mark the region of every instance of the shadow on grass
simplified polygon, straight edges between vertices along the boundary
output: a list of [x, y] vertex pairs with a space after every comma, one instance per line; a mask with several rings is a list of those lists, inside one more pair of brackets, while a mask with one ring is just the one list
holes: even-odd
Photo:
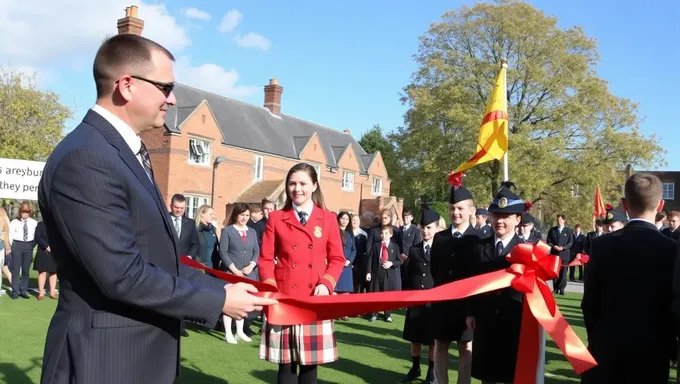
[[[372, 383], [399, 383], [403, 378], [403, 373], [396, 372], [358, 362], [352, 359], [340, 357], [338, 361], [319, 366], [319, 374], [324, 370], [331, 369], [347, 375], [351, 375], [365, 382]], [[274, 365], [272, 370], [255, 370], [250, 372], [252, 376], [264, 382], [271, 383], [277, 382], [277, 374], [278, 366]], [[327, 380], [319, 379], [317, 383], [324, 384], [340, 384], [346, 382], [346, 380], [331, 381]]]
[[396, 337], [394, 338], [401, 339], [403, 331], [402, 329], [396, 327], [392, 328], [383, 328], [378, 325], [377, 322], [382, 322], [388, 326], [392, 325], [389, 323], [384, 323], [381, 316], [375, 323], [367, 322], [351, 322], [335, 323], [353, 330], [365, 332], [371, 334], [375, 334]]
[[42, 358], [38, 357], [30, 358], [31, 365], [27, 368], [21, 368], [12, 363], [0, 363], [0, 382], [22, 384], [30, 384], [34, 382], [28, 377], [28, 372], [35, 370], [42, 371]]
[[230, 382], [228, 380], [207, 374], [205, 373], [194, 365], [189, 363], [186, 358], [181, 358], [181, 366], [180, 375], [175, 381], [175, 383], [180, 384], [192, 384], [196, 383], [207, 384], [227, 384]]

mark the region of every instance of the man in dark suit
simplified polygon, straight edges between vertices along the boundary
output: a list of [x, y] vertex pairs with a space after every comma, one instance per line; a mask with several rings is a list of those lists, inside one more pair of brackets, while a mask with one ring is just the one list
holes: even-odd
[[[196, 257], [199, 249], [199, 244], [198, 235], [194, 221], [184, 215], [186, 208], [186, 199], [184, 195], [180, 194], [176, 194], [172, 196], [170, 206], [170, 218], [174, 228], [178, 237], [177, 246], [178, 254], [181, 256], [185, 255], [194, 258]], [[181, 336], [188, 337], [189, 335], [184, 326], [184, 322], [182, 322]]]
[[[655, 215], [663, 206], [661, 181], [654, 175], [643, 173], [636, 173], [625, 182], [623, 204], [630, 217], [629, 223], [622, 229], [594, 239], [591, 246], [591, 252], [584, 283], [584, 293], [581, 305], [588, 341], [588, 348], [599, 365], [582, 374], [582, 383], [668, 383], [671, 358], [676, 355], [676, 335], [674, 331], [672, 316], [674, 284], [676, 293], [680, 293], [680, 284], [678, 280], [673, 281], [673, 271], [680, 267], [677, 263], [677, 243], [660, 233], [654, 223]], [[619, 281], [634, 282], [634, 284], [614, 284]], [[635, 303], [632, 311], [630, 304]]]
[[185, 255], [194, 258], [197, 256], [199, 248], [199, 242], [195, 222], [191, 219], [185, 216], [186, 204], [186, 199], [184, 195], [180, 194], [176, 194], [172, 196], [170, 206], [171, 210], [170, 214], [172, 223], [178, 237], [177, 246], [178, 252], [180, 256]]
[[403, 223], [400, 229], [403, 253], [400, 257], [403, 262], [404, 262], [401, 267], [401, 271], [402, 287], [406, 286], [407, 273], [406, 268], [408, 264], [408, 256], [410, 248], [415, 244], [422, 242], [422, 237], [420, 228], [416, 225], [412, 224], [413, 217], [412, 210], [407, 209], [402, 213]]
[[521, 216], [521, 221], [519, 227], [519, 236], [523, 241], [535, 244], [541, 239], [534, 235], [534, 229], [536, 221], [534, 217], [528, 213], [524, 212]]
[[151, 40], [132, 34], [120, 34], [106, 40], [98, 50], [94, 63], [94, 76], [97, 92], [97, 103], [85, 116], [82, 123], [59, 143], [46, 162], [38, 192], [38, 199], [53, 254], [59, 259], [60, 295], [58, 304], [48, 329], [43, 359], [41, 383], [124, 383], [129, 384], [172, 383], [179, 372], [180, 320], [187, 319], [211, 327], [223, 313], [237, 319], [276, 301], [264, 300], [249, 293], [256, 289], [248, 284], [229, 285], [181, 264], [178, 257], [177, 238], [164, 202], [156, 186], [148, 152], [139, 135], [148, 130], [163, 127], [166, 107], [175, 103], [172, 54]]
[[590, 255], [591, 246], [594, 239], [599, 237], [604, 234], [604, 225], [602, 219], [596, 219], [595, 226], [595, 231], [589, 232], [586, 236], [584, 243], [584, 248], [583, 253]]
[[[558, 255], [561, 259], [563, 265], [567, 265], [571, 257], [571, 253], [570, 249], [573, 243], [573, 233], [572, 229], [566, 226], [566, 216], [558, 213], [557, 218], [558, 225], [550, 229], [548, 233], [547, 240], [548, 245], [551, 247], [551, 254]], [[567, 271], [568, 267], [564, 266], [560, 269], [560, 273], [558, 279], [554, 281], [554, 288], [553, 292], [563, 295], [567, 284]]]
[[488, 223], [488, 219], [489, 215], [488, 210], [483, 208], [477, 208], [475, 214], [475, 229], [480, 233], [480, 237], [484, 238], [492, 235], [493, 232], [491, 227]]
[[247, 221], [247, 226], [254, 229], [257, 235], [258, 240], [258, 244], [261, 248], [262, 244], [262, 240], [264, 232], [265, 232], [267, 219], [264, 216], [264, 212], [262, 208], [262, 205], [258, 203], [249, 204], [250, 214], [250, 218], [248, 222]]

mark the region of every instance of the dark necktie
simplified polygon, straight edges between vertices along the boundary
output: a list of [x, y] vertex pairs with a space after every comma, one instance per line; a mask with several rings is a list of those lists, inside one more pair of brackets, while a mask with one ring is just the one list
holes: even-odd
[[305, 225], [307, 221], [306, 216], [307, 218], [307, 213], [303, 211], [299, 211], [298, 214], [300, 221], [300, 222], [303, 226]]
[[496, 255], [499, 256], [502, 254], [504, 247], [502, 241], [498, 241], [496, 244]]
[[27, 221], [24, 221], [23, 230], [23, 240], [24, 242], [28, 241], [28, 232]]
[[142, 160], [142, 164], [145, 171], [152, 182], [156, 182], [154, 180], [154, 176], [152, 168], [151, 163], [150, 157], [147, 149], [144, 143], [142, 142], [141, 141], [140, 151], [139, 149], [139, 154]]
[[180, 222], [180, 218], [178, 217], [176, 217], [174, 218], [175, 224], [174, 224], [178, 238], [180, 237], [181, 229]]
[[462, 234], [461, 233], [456, 231], [456, 233], [455, 231], [453, 235], [454, 237], [455, 238], [461, 238], [462, 236]]
[[430, 252], [431, 248], [429, 244], [426, 244], [424, 248], [425, 248], [425, 256], [429, 258], [430, 254]]

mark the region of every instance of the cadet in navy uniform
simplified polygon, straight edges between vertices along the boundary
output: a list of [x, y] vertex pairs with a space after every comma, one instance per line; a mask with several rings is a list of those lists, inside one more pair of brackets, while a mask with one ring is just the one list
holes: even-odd
[[[474, 333], [474, 347], [472, 351], [472, 377], [484, 382], [513, 383], [518, 350], [523, 304], [523, 294], [511, 288], [503, 289], [475, 296], [468, 307], [467, 325]], [[509, 268], [511, 264], [505, 259], [515, 245], [523, 242], [515, 233], [515, 229], [520, 223], [521, 215], [525, 213], [525, 203], [510, 190], [513, 184], [509, 182], [503, 182], [489, 209], [491, 216], [494, 235], [478, 241], [473, 250], [476, 259], [475, 274], [481, 274]]]
[[[474, 244], [479, 240], [480, 234], [470, 223], [470, 219], [474, 213], [475, 209], [472, 193], [459, 183], [450, 188], [449, 212], [452, 225], [449, 229], [439, 232], [434, 237], [431, 254], [431, 269], [435, 287], [454, 281], [463, 279], [473, 275], [470, 265]], [[456, 341], [459, 353], [458, 375], [460, 382], [470, 382], [471, 350], [472, 332], [467, 329], [465, 321], [467, 301], [463, 300], [432, 303], [430, 323], [435, 341], [435, 374], [437, 383], [442, 384], [448, 383], [449, 346], [452, 342]]]
[[[408, 254], [408, 263], [405, 270], [404, 290], [418, 290], [429, 289], [434, 286], [430, 267], [431, 263], [431, 249], [434, 236], [437, 231], [440, 215], [434, 211], [425, 208], [420, 223], [422, 230], [422, 240], [411, 247]], [[434, 383], [434, 341], [429, 324], [430, 310], [430, 305], [411, 307], [407, 309], [402, 339], [411, 342], [412, 367], [406, 375], [406, 381], [411, 381], [421, 376], [420, 357], [423, 345], [429, 346], [429, 360], [425, 383], [430, 384]]]
[[610, 233], [615, 232], [623, 228], [628, 222], [628, 218], [626, 214], [619, 212], [610, 206], [609, 206], [603, 223], [605, 227], [605, 232]]
[[492, 229], [487, 220], [489, 215], [488, 210], [483, 208], [477, 208], [475, 214], [475, 220], [476, 222], [475, 229], [479, 231], [481, 237], [487, 237], [493, 234]]
[[521, 220], [520, 224], [519, 231], [520, 236], [524, 242], [527, 242], [535, 244], [541, 239], [536, 237], [533, 230], [536, 222], [534, 217], [526, 212], [521, 215]]

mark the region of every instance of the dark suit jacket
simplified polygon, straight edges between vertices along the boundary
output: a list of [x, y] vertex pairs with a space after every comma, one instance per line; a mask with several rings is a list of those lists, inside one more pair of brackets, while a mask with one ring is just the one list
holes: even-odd
[[431, 272], [431, 258], [432, 250], [430, 247], [430, 254], [426, 255], [424, 248], [424, 242], [420, 241], [412, 246], [409, 250], [408, 257], [408, 262], [404, 272], [406, 275], [402, 280], [407, 284], [401, 288], [404, 290], [416, 290], [429, 289], [433, 287], [434, 283]]
[[258, 242], [258, 246], [261, 247], [262, 245], [262, 240], [266, 227], [267, 220], [264, 216], [260, 221], [256, 222], [255, 222], [251, 220], [248, 221], [247, 226], [254, 229], [257, 235]]
[[[177, 243], [177, 248], [179, 256], [188, 255], [195, 259], [198, 253], [199, 247], [199, 241], [197, 231], [195, 225], [195, 221], [183, 215], [181, 223], [180, 236]], [[170, 214], [171, 223], [174, 229], [174, 217]]]
[[408, 255], [409, 249], [415, 244], [422, 242], [421, 232], [418, 226], [412, 223], [407, 230], [404, 230], [403, 225], [400, 229], [402, 242], [402, 249], [401, 247], [403, 253]]
[[42, 369], [41, 383], [125, 383], [130, 384], [171, 383], [179, 372], [179, 344], [181, 319], [191, 320], [212, 327], [220, 316], [225, 298], [224, 283], [179, 263], [177, 239], [164, 202], [156, 186], [150, 181], [136, 156], [115, 128], [96, 112], [89, 110], [81, 124], [58, 144], [45, 165], [38, 192], [38, 199], [53, 255], [59, 260], [60, 297], [47, 332]]
[[573, 236], [573, 243], [570, 249], [571, 255], [570, 260], [574, 260], [577, 254], [579, 253], [583, 253], [585, 248], [585, 240], [586, 236], [581, 232], [578, 237], [574, 231]]
[[[547, 244], [551, 246], [552, 248], [551, 254], [560, 256], [560, 257], [564, 264], [569, 262], [571, 258], [571, 253], [570, 249], [573, 243], [573, 233], [572, 229], [566, 226], [563, 229], [561, 235], [557, 226], [555, 226], [549, 230], [547, 238]], [[564, 246], [564, 251], [558, 251], [553, 248], [556, 246]]]
[[382, 242], [374, 243], [369, 253], [367, 271], [371, 272], [371, 284], [373, 288], [373, 292], [382, 291], [401, 290], [401, 279], [400, 268], [402, 264], [399, 251], [399, 247], [394, 243], [390, 241], [388, 248], [388, 260], [394, 264], [388, 269], [382, 268], [381, 256], [382, 250]]
[[[367, 233], [367, 249], [369, 252], [375, 243], [381, 243], [381, 226], [379, 225], [373, 227], [366, 231]], [[401, 230], [397, 226], [393, 226], [393, 235], [390, 240], [392, 243], [396, 244], [399, 250], [399, 254], [404, 253], [403, 246], [402, 235]]]
[[676, 353], [671, 308], [673, 293], [673, 271], [676, 266], [677, 243], [660, 233], [653, 224], [634, 220], [618, 231], [598, 237], [592, 241], [590, 258], [584, 280], [584, 293], [581, 304], [588, 340], [588, 348], [599, 365], [583, 374], [583, 383], [667, 383], [669, 372], [669, 359]]

